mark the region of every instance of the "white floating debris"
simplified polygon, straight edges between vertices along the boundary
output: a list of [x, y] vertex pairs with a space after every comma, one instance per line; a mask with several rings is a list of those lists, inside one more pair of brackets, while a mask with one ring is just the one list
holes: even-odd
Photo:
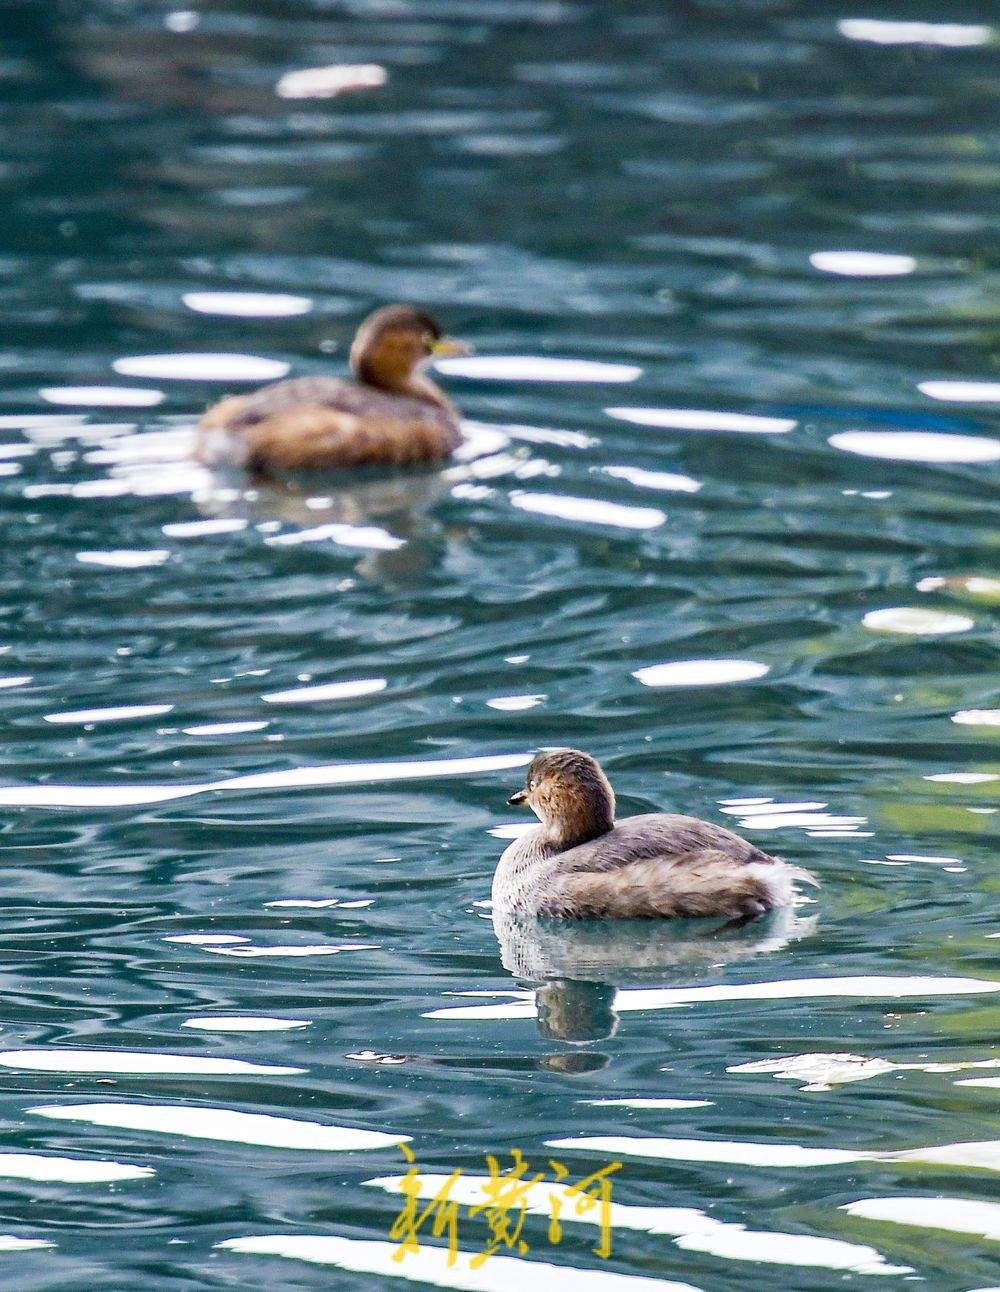
[[726, 1071], [732, 1073], [772, 1074], [776, 1079], [801, 1082], [803, 1091], [829, 1091], [836, 1085], [870, 1079], [896, 1070], [898, 1065], [879, 1058], [871, 1058], [845, 1053], [809, 1053], [740, 1064], [727, 1067]]
[[280, 379], [288, 373], [290, 366], [287, 362], [249, 355], [226, 353], [184, 353], [178, 354], [158, 354], [126, 357], [114, 361], [113, 368], [120, 375], [158, 379], [202, 381], [264, 381]]
[[971, 1069], [1000, 1067], [1000, 1060], [910, 1063], [900, 1064], [877, 1057], [868, 1057], [845, 1053], [809, 1053], [784, 1056], [775, 1059], [752, 1062], [728, 1067], [727, 1071], [733, 1073], [767, 1073], [779, 1080], [790, 1080], [804, 1083], [801, 1088], [805, 1091], [826, 1091], [838, 1085], [867, 1080], [892, 1072], [913, 1071], [935, 1074], [948, 1074]]
[[731, 684], [753, 680], [765, 676], [770, 671], [768, 665], [754, 661], [734, 659], [703, 659], [677, 661], [640, 668], [631, 675], [647, 687], [681, 687]]
[[957, 712], [952, 716], [951, 721], [960, 725], [979, 726], [1000, 726], [1000, 709], [993, 710], [965, 710]]
[[605, 409], [606, 416], [640, 425], [669, 429], [760, 434], [781, 434], [793, 430], [797, 424], [795, 419], [769, 417], [709, 410], [640, 408], [619, 407]]
[[328, 66], [295, 70], [285, 73], [276, 84], [276, 95], [286, 99], [320, 99], [334, 97], [342, 93], [380, 87], [388, 81], [388, 72], [383, 66], [376, 64], [336, 64]]

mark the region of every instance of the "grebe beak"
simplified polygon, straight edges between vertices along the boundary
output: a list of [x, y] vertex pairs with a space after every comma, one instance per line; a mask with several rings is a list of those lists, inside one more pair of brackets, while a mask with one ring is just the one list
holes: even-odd
[[449, 337], [443, 337], [435, 341], [431, 349], [431, 356], [435, 359], [466, 356], [472, 353], [472, 347], [457, 339]]

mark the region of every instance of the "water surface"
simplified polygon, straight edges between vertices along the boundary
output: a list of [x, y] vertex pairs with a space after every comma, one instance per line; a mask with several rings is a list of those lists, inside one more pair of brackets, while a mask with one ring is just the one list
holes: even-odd
[[[6, 1289], [380, 1288], [384, 1286], [766, 1289], [894, 1286], [911, 1277], [940, 1292], [1000, 1285], [996, 816], [997, 270], [996, 34], [983, 7], [835, 10], [811, 1], [677, 5], [525, 0], [71, 3], [10, 11], [0, 65], [0, 294], [0, 501], [6, 533], [1, 654], [4, 947], [0, 1025], [0, 1281]], [[550, 931], [498, 944], [484, 903], [495, 857], [525, 820], [504, 806], [534, 748], [570, 742], [602, 758], [627, 813], [669, 808], [721, 821], [819, 875], [824, 887], [799, 907], [734, 935], [701, 928]], [[191, 424], [206, 401], [280, 375], [342, 371], [356, 321], [392, 298], [424, 305], [477, 350], [441, 370], [467, 418], [468, 448], [444, 473], [320, 481], [289, 491], [211, 475], [187, 459]], [[448, 1268], [437, 1238], [399, 1265], [391, 1260], [405, 1145], [422, 1168], [425, 1199], [460, 1167], [461, 1250], [476, 1253], [489, 1229], [463, 1209], [480, 1198], [489, 1153], [565, 1162], [574, 1180], [615, 1159], [612, 1257], [598, 1258], [595, 1213], [566, 1219], [561, 1245], [547, 1242], [547, 1186], [526, 1198], [526, 1251]]]

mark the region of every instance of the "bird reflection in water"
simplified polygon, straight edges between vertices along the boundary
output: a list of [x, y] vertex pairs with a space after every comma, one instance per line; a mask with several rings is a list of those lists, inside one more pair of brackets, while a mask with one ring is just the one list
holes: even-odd
[[545, 982], [535, 990], [538, 1027], [541, 1034], [548, 1038], [570, 1042], [582, 1042], [607, 1039], [614, 1035], [618, 1025], [618, 1018], [613, 1008], [616, 989], [609, 984], [591, 981], [567, 979], [553, 979]]
[[270, 547], [294, 547], [330, 542], [363, 552], [355, 568], [358, 575], [382, 586], [398, 587], [433, 569], [450, 544], [463, 541], [463, 528], [445, 524], [434, 512], [457, 485], [475, 478], [475, 464], [485, 459], [507, 464], [510, 439], [498, 428], [464, 424], [465, 439], [446, 470], [415, 470], [404, 472], [375, 468], [294, 478], [284, 481], [256, 481], [250, 489], [242, 472], [215, 468], [209, 475], [212, 485], [193, 496], [203, 515], [214, 517], [241, 516], [258, 525], [276, 522], [289, 528], [268, 538]]
[[[617, 1031], [618, 1019], [614, 1006], [617, 987], [654, 980], [661, 986], [664, 971], [683, 970], [687, 982], [692, 972], [705, 973], [732, 962], [775, 951], [816, 931], [817, 916], [801, 916], [792, 907], [781, 907], [743, 927], [721, 927], [713, 920], [598, 920], [520, 919], [495, 912], [493, 922], [504, 967], [515, 977], [534, 981], [539, 1032], [546, 1038], [576, 1044], [609, 1039]], [[573, 1058], [572, 1053], [547, 1059], [546, 1066], [561, 1071], [580, 1071], [574, 1064], [554, 1061]]]
[[270, 546], [294, 548], [333, 543], [346, 549], [358, 549], [357, 575], [390, 587], [431, 569], [449, 537], [441, 521], [433, 515], [433, 509], [446, 495], [451, 483], [438, 472], [392, 473], [377, 470], [352, 473], [353, 479], [333, 480], [328, 476], [311, 489], [305, 481], [256, 483], [252, 489], [229, 490], [219, 488], [195, 500], [204, 514], [214, 517], [241, 516], [256, 524], [280, 522], [284, 529], [267, 540]]

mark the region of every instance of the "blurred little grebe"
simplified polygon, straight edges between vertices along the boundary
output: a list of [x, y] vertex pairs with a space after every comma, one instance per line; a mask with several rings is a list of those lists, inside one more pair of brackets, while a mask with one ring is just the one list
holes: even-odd
[[616, 823], [614, 791], [599, 764], [586, 753], [570, 749], [539, 753], [528, 768], [525, 789], [509, 798], [510, 805], [528, 804], [543, 823], [514, 841], [501, 856], [492, 882], [493, 915], [570, 917], [667, 918], [723, 917], [741, 923], [794, 900], [793, 880], [817, 884], [809, 873], [775, 858], [723, 827], [688, 816], [658, 813], [634, 816]]
[[389, 305], [372, 313], [359, 326], [350, 351], [350, 364], [356, 382], [321, 376], [296, 378], [269, 385], [249, 395], [227, 397], [210, 407], [200, 420], [196, 454], [205, 464], [237, 466], [264, 475], [288, 472], [378, 466], [415, 466], [444, 460], [462, 441], [458, 409], [422, 369], [434, 357], [465, 353], [467, 347], [442, 335], [440, 327], [428, 314], [405, 305]]

